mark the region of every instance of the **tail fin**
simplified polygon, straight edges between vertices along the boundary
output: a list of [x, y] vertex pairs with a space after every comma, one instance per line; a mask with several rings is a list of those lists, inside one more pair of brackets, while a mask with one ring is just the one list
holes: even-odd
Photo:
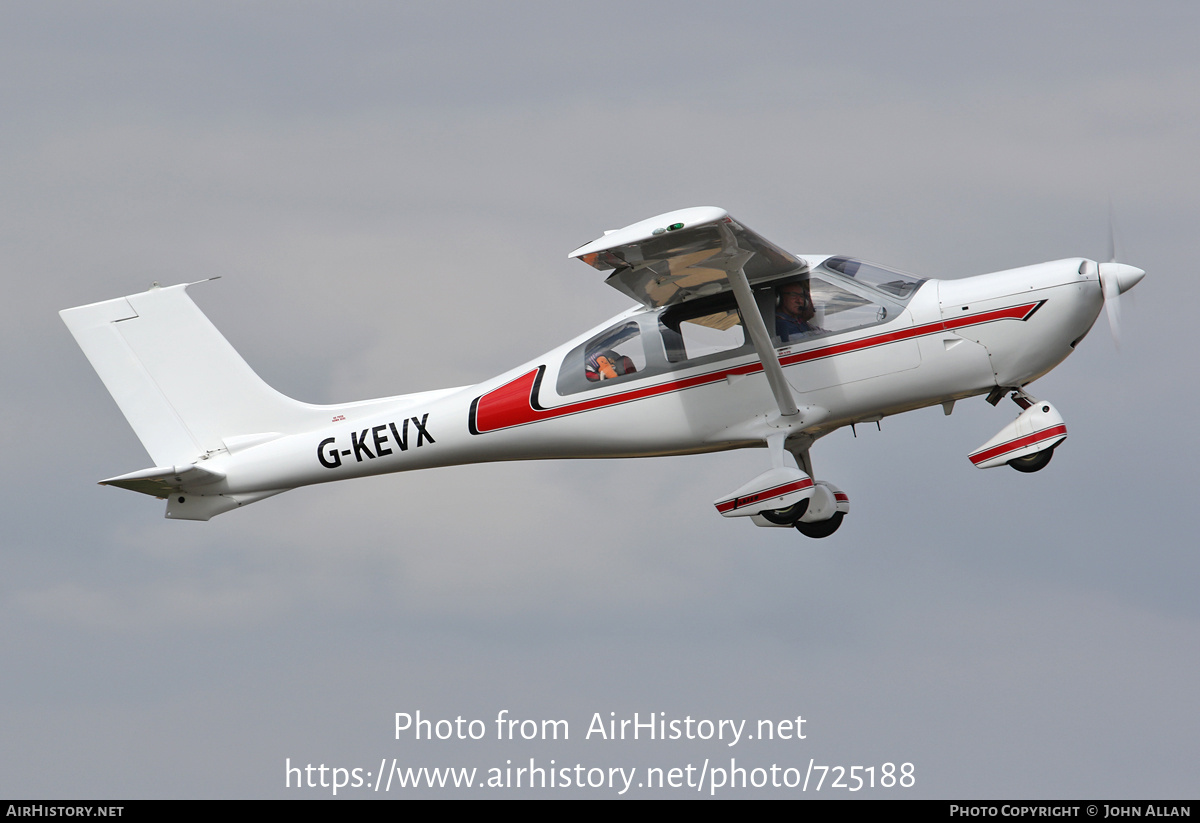
[[189, 283], [167, 287], [155, 286], [143, 293], [61, 311], [62, 318], [157, 466], [187, 465], [206, 453], [229, 447], [226, 441], [269, 433], [289, 434], [329, 422], [330, 407], [303, 404], [274, 390], [260, 379], [186, 294]]

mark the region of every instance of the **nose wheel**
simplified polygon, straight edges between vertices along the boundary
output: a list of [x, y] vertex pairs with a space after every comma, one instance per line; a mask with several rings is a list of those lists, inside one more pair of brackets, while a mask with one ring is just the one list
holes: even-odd
[[1008, 465], [1019, 472], [1026, 473], [1032, 473], [1037, 472], [1044, 468], [1050, 461], [1055, 450], [1052, 448], [1029, 455], [1013, 459], [1008, 461]]

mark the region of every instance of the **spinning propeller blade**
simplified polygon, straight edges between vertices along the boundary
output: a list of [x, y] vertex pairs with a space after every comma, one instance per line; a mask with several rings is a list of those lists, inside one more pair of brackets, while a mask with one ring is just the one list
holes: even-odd
[[1145, 271], [1130, 265], [1117, 262], [1115, 235], [1111, 204], [1109, 213], [1108, 262], [1099, 264], [1099, 276], [1105, 303], [1105, 308], [1114, 341], [1119, 348], [1120, 340], [1120, 306], [1119, 295], [1133, 288], [1145, 275]]

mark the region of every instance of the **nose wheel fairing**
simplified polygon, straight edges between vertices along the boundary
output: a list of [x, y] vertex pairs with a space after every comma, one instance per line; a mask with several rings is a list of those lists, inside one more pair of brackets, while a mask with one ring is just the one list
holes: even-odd
[[989, 468], [1004, 465], [1011, 465], [1018, 470], [1028, 472], [1040, 470], [1049, 462], [1049, 454], [1067, 438], [1067, 429], [1063, 418], [1050, 403], [1037, 400], [1017, 390], [1012, 397], [1024, 410], [1020, 415], [984, 444], [967, 456], [977, 468]]

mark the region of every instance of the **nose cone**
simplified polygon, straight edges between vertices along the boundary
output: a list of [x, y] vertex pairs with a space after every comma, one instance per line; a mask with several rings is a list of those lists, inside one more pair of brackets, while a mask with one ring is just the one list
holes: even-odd
[[1106, 289], [1106, 293], [1114, 287], [1117, 294], [1127, 292], [1143, 279], [1145, 271], [1131, 265], [1113, 262], [1099, 264], [1100, 278]]

